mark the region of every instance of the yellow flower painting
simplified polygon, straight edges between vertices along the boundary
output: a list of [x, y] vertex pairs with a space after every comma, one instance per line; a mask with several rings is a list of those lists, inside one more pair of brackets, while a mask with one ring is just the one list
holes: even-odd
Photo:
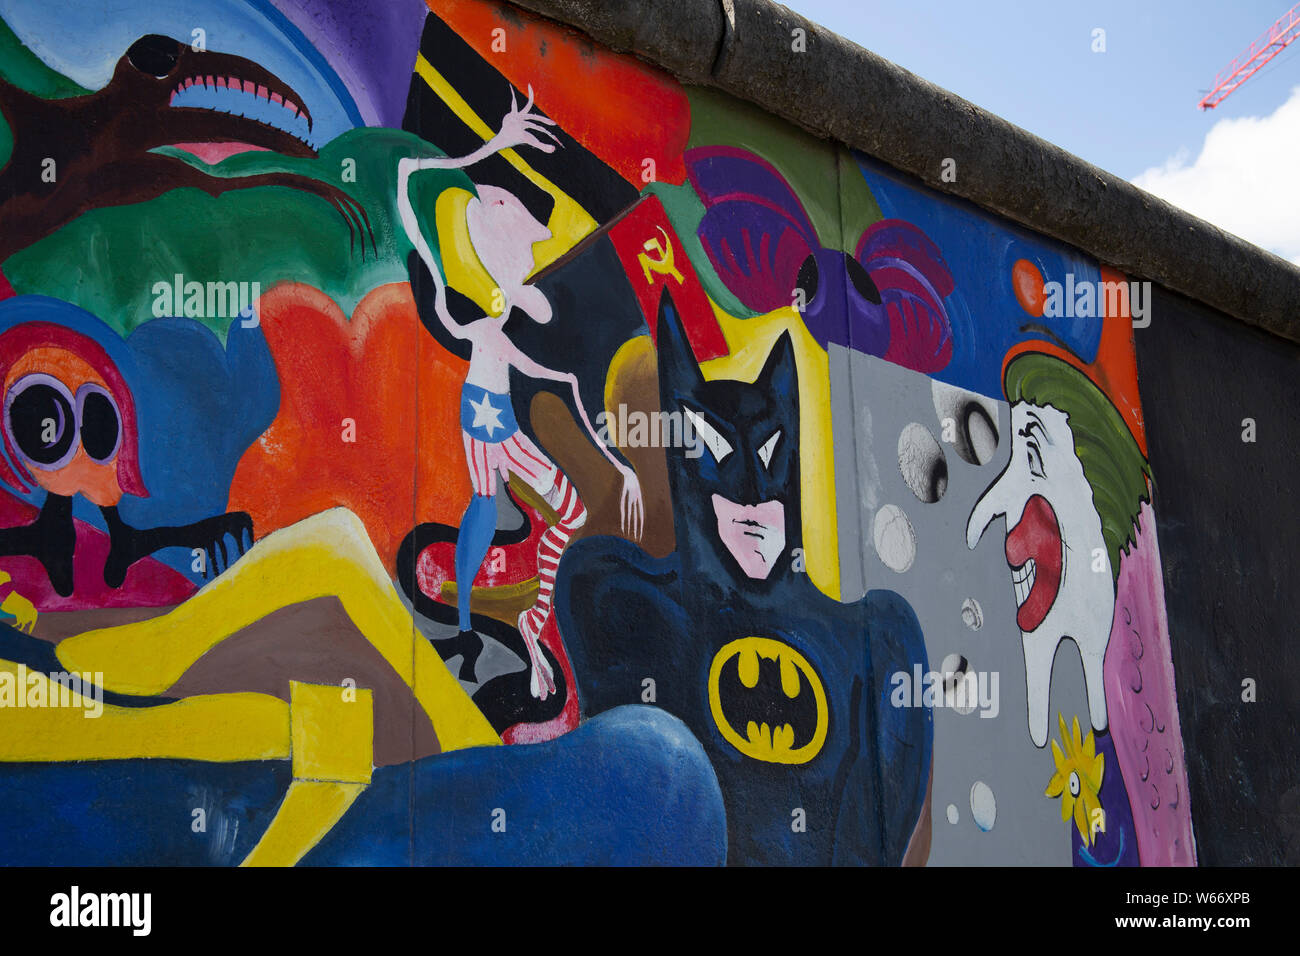
[[1061, 797], [1062, 821], [1068, 821], [1072, 816], [1086, 847], [1091, 845], [1092, 830], [1090, 824], [1095, 810], [1100, 809], [1099, 793], [1102, 784], [1104, 769], [1104, 755], [1096, 753], [1094, 737], [1091, 728], [1085, 738], [1081, 737], [1079, 718], [1074, 716], [1072, 728], [1068, 730], [1062, 715], [1058, 714], [1059, 728], [1065, 751], [1053, 739], [1052, 747], [1055, 764], [1055, 772], [1045, 791], [1046, 797]]

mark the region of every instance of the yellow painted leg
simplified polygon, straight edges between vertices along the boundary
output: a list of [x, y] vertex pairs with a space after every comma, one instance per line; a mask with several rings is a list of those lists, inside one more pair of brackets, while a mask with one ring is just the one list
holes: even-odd
[[373, 767], [373, 702], [370, 690], [342, 691], [339, 687], [291, 682], [291, 709], [294, 778], [275, 817], [242, 866], [293, 866], [338, 822], [370, 781]]
[[500, 743], [499, 737], [430, 645], [417, 633], [360, 520], [348, 510], [336, 507], [273, 533], [258, 542], [230, 569], [171, 612], [145, 621], [92, 631], [65, 640], [56, 648], [59, 659], [68, 670], [102, 673], [105, 688], [122, 693], [146, 695], [162, 693], [215, 644], [278, 609], [324, 596], [337, 596], [352, 621], [408, 685], [432, 722], [443, 751]]
[[[105, 760], [139, 758], [170, 758], [225, 762], [289, 757], [290, 753], [289, 704], [272, 696], [248, 692], [196, 696], [153, 707], [127, 707], [105, 704], [50, 680], [45, 675], [9, 661], [0, 662], [0, 762]], [[24, 697], [24, 706], [5, 694], [10, 689]]]
[[293, 780], [276, 815], [258, 843], [240, 866], [258, 867], [293, 866], [337, 823], [366, 786], [362, 784], [321, 781]]

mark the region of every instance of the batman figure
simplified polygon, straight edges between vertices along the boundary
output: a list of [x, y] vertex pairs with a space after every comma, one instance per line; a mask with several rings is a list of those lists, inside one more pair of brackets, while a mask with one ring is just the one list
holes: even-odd
[[802, 570], [798, 382], [790, 334], [779, 336], [755, 382], [704, 380], [670, 296], [664, 291], [657, 320], [660, 407], [665, 413], [679, 412], [696, 440], [666, 449], [677, 550], [658, 559], [621, 537], [589, 537], [571, 545], [561, 562], [556, 591], [557, 622], [571, 658], [584, 717], [648, 699], [683, 720], [704, 746], [719, 780], [727, 813], [728, 861], [739, 864], [885, 864], [922, 863], [928, 853], [932, 715], [926, 707], [894, 707], [889, 700], [890, 674], [929, 669], [920, 628], [911, 607], [896, 593], [878, 589], [849, 605], [824, 596]]

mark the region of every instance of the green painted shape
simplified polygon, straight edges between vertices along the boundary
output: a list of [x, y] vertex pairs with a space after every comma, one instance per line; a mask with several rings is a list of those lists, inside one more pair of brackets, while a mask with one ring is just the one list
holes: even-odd
[[25, 46], [4, 20], [0, 18], [0, 78], [31, 93], [46, 98], [60, 98], [83, 95], [91, 92], [46, 65], [35, 53]]
[[686, 87], [691, 108], [692, 124], [688, 146], [728, 145], [749, 150], [770, 162], [783, 176], [799, 198], [822, 243], [828, 248], [842, 248], [839, 185], [835, 148], [830, 142], [818, 139], [754, 106], [721, 93], [697, 87]]
[[852, 253], [863, 230], [884, 217], [851, 152], [843, 146], [819, 139], [755, 107], [718, 92], [696, 87], [686, 87], [692, 110], [692, 129], [688, 146], [727, 145], [746, 149], [767, 160], [782, 174], [800, 200], [824, 246]]
[[[49, 67], [27, 47], [21, 41], [4, 20], [0, 18], [0, 79], [34, 94], [47, 98], [59, 98], [84, 95], [90, 92]], [[0, 115], [0, 169], [7, 163], [12, 153], [13, 135], [7, 121]]]
[[705, 211], [704, 205], [688, 182], [678, 186], [658, 181], [647, 186], [643, 192], [658, 197], [674, 230], [680, 238], [683, 248], [707, 294], [725, 311], [740, 318], [751, 318], [758, 314], [744, 304], [731, 292], [717, 275], [698, 237], [698, 228]]
[[2, 115], [0, 115], [0, 170], [9, 162], [12, 153], [13, 145], [13, 137], [12, 132], [7, 122], [5, 122]]
[[[17, 293], [53, 295], [93, 312], [124, 336], [154, 317], [155, 286], [181, 274], [186, 282], [259, 282], [263, 293], [281, 281], [310, 283], [332, 297], [347, 315], [376, 285], [407, 280], [406, 257], [411, 248], [396, 213], [396, 169], [400, 157], [440, 155], [415, 134], [382, 128], [350, 130], [325, 146], [316, 158], [292, 158], [269, 152], [244, 153], [209, 168], [186, 153], [166, 148], [160, 151], [224, 177], [286, 170], [333, 183], [361, 203], [371, 222], [379, 252], [361, 256], [359, 234], [352, 250], [343, 216], [326, 200], [287, 186], [271, 186], [234, 190], [216, 198], [194, 188], [172, 190], [149, 202], [92, 211], [8, 259], [2, 267]], [[473, 190], [472, 182], [462, 170], [420, 172], [413, 179], [413, 202], [430, 225], [437, 195], [452, 185]], [[230, 318], [194, 317], [224, 340]], [[341, 182], [344, 159], [355, 159], [356, 183]], [[436, 237], [429, 235], [431, 248], [437, 251]]]
[[837, 148], [842, 228], [845, 243], [842, 249], [852, 255], [855, 251], [858, 240], [865, 229], [884, 218], [883, 214], [850, 150], [842, 146]]

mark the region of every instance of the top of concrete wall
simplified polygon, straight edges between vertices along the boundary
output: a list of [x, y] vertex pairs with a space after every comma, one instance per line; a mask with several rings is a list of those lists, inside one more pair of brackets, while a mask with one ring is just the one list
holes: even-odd
[[[835, 139], [915, 176], [933, 188], [962, 197], [1000, 215], [1068, 243], [1131, 276], [1149, 279], [1277, 335], [1300, 343], [1300, 323], [1293, 304], [1300, 302], [1300, 268], [1173, 206], [768, 0], [512, 0], [515, 4], [578, 29], [612, 50], [631, 52], [691, 84], [710, 86], [751, 102], [822, 137]], [[956, 159], [957, 181], [941, 182], [942, 161]], [[806, 31], [806, 53], [792, 51], [794, 29]]]

